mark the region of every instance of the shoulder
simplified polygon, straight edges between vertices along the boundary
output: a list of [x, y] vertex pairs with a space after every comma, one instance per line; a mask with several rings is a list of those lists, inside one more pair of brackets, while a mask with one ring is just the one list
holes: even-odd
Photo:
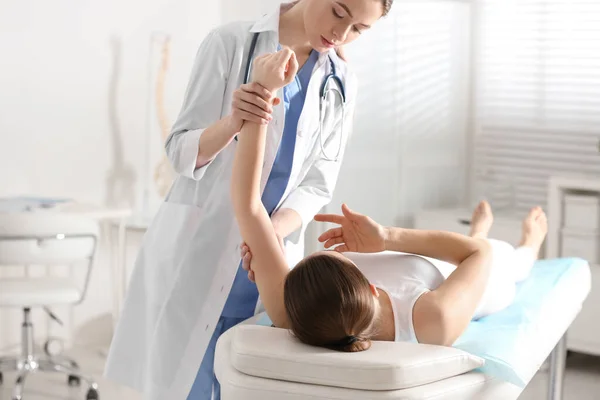
[[203, 43], [209, 43], [222, 48], [227, 51], [228, 54], [234, 52], [241, 47], [242, 47], [249, 37], [249, 32], [253, 22], [237, 21], [222, 25], [211, 30], [206, 36]]
[[347, 252], [343, 255], [354, 263], [359, 270], [374, 284], [389, 284], [393, 282], [396, 284], [401, 283], [398, 281], [402, 278], [401, 273], [401, 269], [397, 268], [398, 263], [402, 254], [391, 252], [369, 253], [361, 253]]
[[221, 39], [225, 41], [246, 40], [250, 33], [250, 29], [254, 23], [249, 21], [235, 21], [220, 26], [216, 28], [211, 31], [216, 35], [218, 35]]
[[452, 343], [445, 338], [449, 335], [446, 322], [449, 315], [441, 302], [435, 291], [427, 291], [417, 298], [414, 304], [412, 313], [413, 327], [418, 343], [450, 346]]
[[419, 314], [418, 305], [430, 292], [424, 287], [414, 283], [407, 282], [391, 291], [387, 286], [382, 288], [386, 290], [393, 308], [396, 326], [396, 340], [400, 341], [419, 342], [420, 335], [416, 332], [420, 332], [422, 328], [414, 317]]

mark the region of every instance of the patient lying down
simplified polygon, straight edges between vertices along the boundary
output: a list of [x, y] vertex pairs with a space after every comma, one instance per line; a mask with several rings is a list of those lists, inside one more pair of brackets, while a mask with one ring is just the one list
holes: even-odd
[[[451, 345], [462, 333], [473, 318], [479, 318], [500, 311], [512, 303], [516, 291], [515, 284], [528, 276], [547, 230], [546, 216], [540, 208], [533, 208], [523, 222], [523, 234], [520, 245], [516, 250], [508, 243], [486, 238], [493, 219], [489, 205], [482, 201], [473, 213], [471, 235], [467, 237], [444, 232], [431, 232], [381, 227], [368, 217], [354, 213], [344, 206], [343, 216], [319, 215], [318, 220], [340, 223], [341, 227], [332, 229], [321, 236], [327, 247], [338, 243], [337, 252], [321, 252], [306, 258], [288, 274], [284, 289], [285, 304], [292, 330], [299, 339], [307, 343], [325, 345], [347, 351], [359, 351], [369, 347], [369, 340], [400, 341], [415, 341], [432, 344]], [[372, 250], [392, 250], [384, 252], [367, 254]], [[342, 339], [328, 341], [346, 334]]]
[[[275, 326], [290, 329], [301, 342], [342, 351], [360, 351], [368, 349], [372, 340], [385, 341], [416, 341], [429, 344], [452, 345], [472, 320], [502, 310], [512, 303], [515, 293], [515, 283], [527, 277], [547, 233], [547, 219], [539, 206], [531, 210], [524, 220], [520, 245], [515, 249], [507, 243], [486, 238], [494, 220], [489, 203], [481, 202], [473, 213], [471, 234], [467, 236], [446, 232], [383, 227], [368, 217], [354, 212], [344, 205], [341, 215], [318, 215], [315, 220], [339, 224], [318, 238], [329, 248], [336, 246], [334, 251], [319, 252], [305, 258], [290, 271], [269, 218], [260, 200], [260, 180], [265, 146], [266, 126], [246, 122], [240, 134], [233, 169], [231, 187], [233, 205], [242, 236], [252, 252], [252, 273], [266, 311]], [[257, 58], [254, 64], [253, 79], [272, 92], [284, 86], [296, 73], [289, 63], [294, 54], [282, 52]]]

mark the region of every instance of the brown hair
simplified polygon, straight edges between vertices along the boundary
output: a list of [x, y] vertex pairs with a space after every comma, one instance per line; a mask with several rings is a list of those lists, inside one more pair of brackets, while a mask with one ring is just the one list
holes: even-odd
[[323, 253], [304, 258], [287, 276], [284, 287], [284, 302], [292, 333], [301, 341], [307, 344], [325, 347], [340, 351], [353, 352], [367, 350], [371, 345], [370, 339], [373, 335], [374, 322], [376, 314], [375, 304], [369, 282], [354, 264], [336, 255]]
[[392, 7], [393, 3], [394, 0], [382, 0], [384, 9], [383, 16], [386, 16], [390, 11]]

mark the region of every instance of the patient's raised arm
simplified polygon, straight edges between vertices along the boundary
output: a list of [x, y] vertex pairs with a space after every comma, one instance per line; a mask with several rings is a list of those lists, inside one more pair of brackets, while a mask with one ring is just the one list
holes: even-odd
[[[288, 267], [270, 219], [261, 201], [260, 182], [264, 156], [267, 126], [247, 121], [246, 120], [238, 137], [237, 147], [233, 165], [231, 184], [231, 195], [234, 211], [241, 235], [253, 252], [253, 268], [255, 279], [261, 300], [269, 316], [277, 327], [287, 327], [287, 319], [283, 299], [283, 287]], [[287, 48], [278, 53], [257, 57], [253, 64], [253, 81], [257, 82], [273, 93], [294, 79], [298, 68], [294, 53]]]

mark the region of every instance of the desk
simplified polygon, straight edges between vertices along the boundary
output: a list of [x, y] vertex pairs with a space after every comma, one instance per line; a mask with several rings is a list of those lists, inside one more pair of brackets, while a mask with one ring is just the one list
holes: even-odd
[[116, 208], [104, 207], [90, 204], [80, 203], [76, 203], [74, 202], [56, 206], [56, 211], [68, 213], [102, 221], [121, 220], [127, 218], [132, 215], [132, 210], [128, 208]]

